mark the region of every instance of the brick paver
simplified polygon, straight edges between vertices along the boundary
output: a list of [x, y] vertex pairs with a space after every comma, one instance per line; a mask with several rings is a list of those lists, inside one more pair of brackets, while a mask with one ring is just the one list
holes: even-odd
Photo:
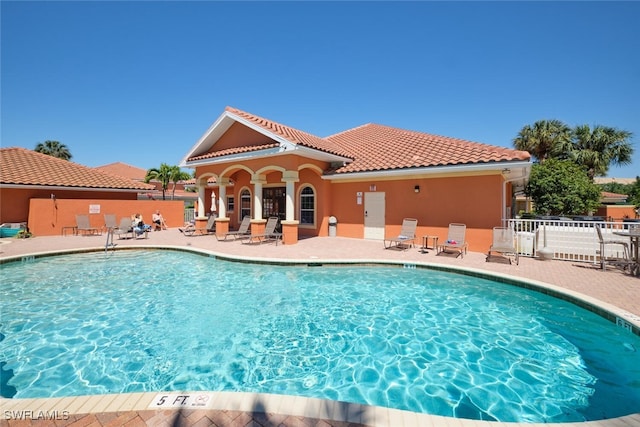
[[[213, 235], [186, 237], [175, 228], [163, 231], [150, 233], [148, 239], [128, 240], [114, 240], [118, 247], [145, 246], [184, 247], [209, 251], [221, 256], [241, 257], [263, 260], [284, 260], [309, 263], [363, 261], [387, 261], [411, 264], [420, 263], [458, 267], [512, 276], [546, 283], [593, 298], [616, 307], [640, 318], [640, 279], [620, 270], [610, 269], [604, 272], [592, 264], [564, 261], [543, 261], [536, 259], [520, 257], [520, 265], [510, 265], [504, 262], [487, 262], [483, 253], [469, 253], [462, 258], [454, 258], [444, 255], [436, 255], [434, 250], [423, 251], [419, 248], [411, 248], [405, 251], [385, 250], [382, 242], [332, 237], [302, 239], [295, 245], [243, 245], [238, 241], [218, 242]], [[88, 426], [189, 426], [262, 426], [271, 425], [298, 426], [350, 426], [355, 425], [344, 422], [282, 415], [219, 410], [179, 411], [158, 411], [149, 410], [120, 413], [107, 413], [72, 415], [66, 420], [47, 424], [42, 420], [0, 420], [0, 424], [12, 427], [25, 426], [64, 425], [81, 427]], [[84, 248], [96, 248], [104, 250], [106, 240], [104, 236], [39, 237], [21, 240], [0, 239], [0, 259], [36, 253]]]

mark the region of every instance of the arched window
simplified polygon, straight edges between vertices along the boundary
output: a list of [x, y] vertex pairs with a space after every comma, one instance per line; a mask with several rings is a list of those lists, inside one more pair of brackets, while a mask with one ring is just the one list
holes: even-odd
[[243, 189], [240, 194], [240, 202], [239, 219], [240, 221], [244, 216], [248, 216], [252, 219], [251, 210], [251, 195], [249, 189]]
[[312, 187], [306, 186], [301, 190], [300, 197], [300, 225], [315, 225], [315, 193]]

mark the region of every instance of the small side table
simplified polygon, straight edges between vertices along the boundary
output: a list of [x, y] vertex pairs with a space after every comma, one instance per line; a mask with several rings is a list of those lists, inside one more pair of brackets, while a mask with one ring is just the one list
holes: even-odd
[[436, 250], [437, 250], [437, 246], [439, 237], [437, 236], [427, 235], [423, 235], [422, 238], [422, 250], [424, 251], [427, 249], [429, 249], [428, 244], [429, 239], [432, 239], [432, 245], [431, 249]]
[[68, 232], [68, 230], [71, 230], [73, 236], [77, 235], [77, 227], [75, 226], [63, 226], [61, 230], [61, 232], [62, 236], [66, 236]]

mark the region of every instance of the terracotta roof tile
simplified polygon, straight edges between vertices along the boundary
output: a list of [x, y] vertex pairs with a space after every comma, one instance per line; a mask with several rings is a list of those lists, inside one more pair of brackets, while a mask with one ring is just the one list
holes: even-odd
[[342, 147], [329, 140], [318, 137], [308, 133], [275, 122], [231, 107], [226, 107], [225, 111], [242, 118], [270, 132], [280, 136], [291, 143], [341, 156], [349, 157]]
[[344, 148], [356, 160], [334, 171], [340, 173], [390, 170], [396, 169], [498, 162], [505, 161], [527, 161], [531, 158], [528, 152], [511, 149], [453, 138], [400, 129], [374, 124], [368, 124], [325, 138]]
[[78, 188], [134, 190], [150, 190], [155, 186], [138, 182], [122, 177], [99, 171], [95, 169], [19, 147], [0, 148], [0, 183], [4, 184], [71, 187]]
[[109, 164], [100, 166], [93, 168], [100, 171], [134, 180], [143, 181], [146, 175], [146, 170], [141, 168], [124, 163], [120, 162], [116, 162]]
[[218, 151], [207, 153], [199, 156], [195, 156], [188, 159], [190, 161], [198, 160], [207, 159], [248, 152], [258, 151], [273, 148], [279, 147], [279, 143], [275, 142], [265, 144], [261, 145], [249, 146], [244, 146], [236, 147]]

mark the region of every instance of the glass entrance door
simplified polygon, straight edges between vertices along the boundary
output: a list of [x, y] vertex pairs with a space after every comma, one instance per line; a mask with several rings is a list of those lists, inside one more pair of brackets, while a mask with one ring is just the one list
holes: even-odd
[[262, 202], [263, 206], [263, 218], [266, 219], [271, 216], [277, 216], [282, 222], [286, 217], [286, 187], [268, 187], [263, 189], [263, 198]]

